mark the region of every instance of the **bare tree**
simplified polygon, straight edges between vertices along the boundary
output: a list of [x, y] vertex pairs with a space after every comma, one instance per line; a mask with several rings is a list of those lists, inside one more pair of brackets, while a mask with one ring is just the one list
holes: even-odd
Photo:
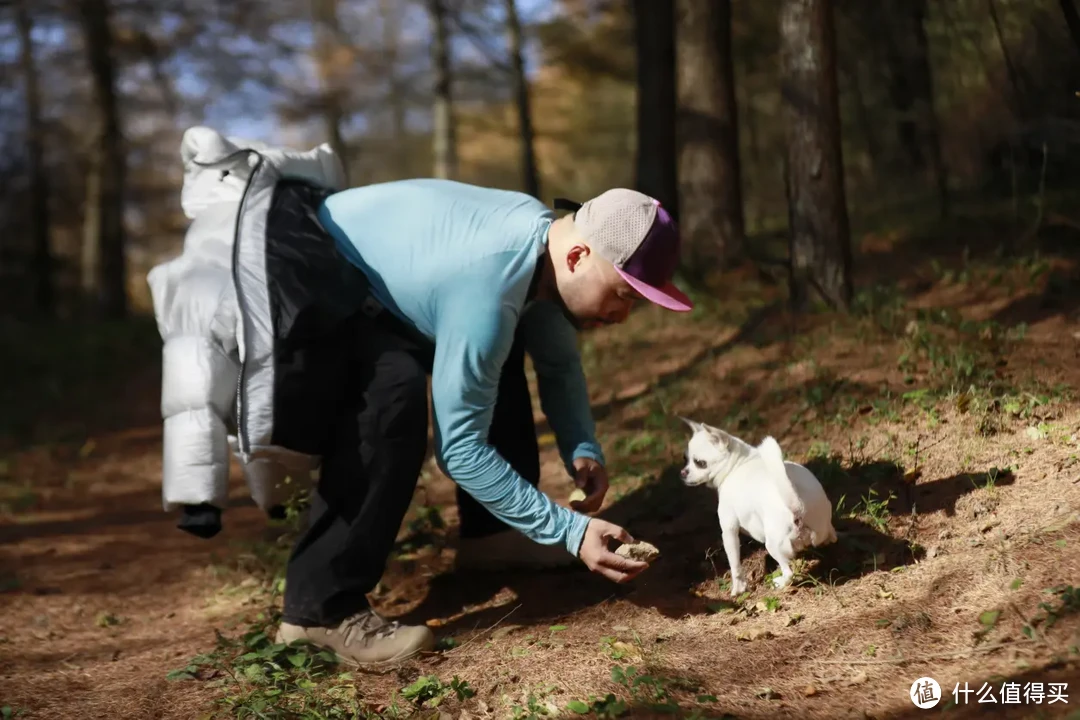
[[840, 134], [834, 25], [831, 0], [782, 0], [780, 14], [780, 38], [782, 115], [787, 147], [786, 189], [788, 198], [791, 254], [791, 302], [796, 309], [805, 308], [814, 295], [835, 309], [849, 309], [852, 294], [850, 230], [847, 210]]
[[87, 181], [87, 201], [84, 227], [83, 290], [96, 299], [102, 313], [107, 317], [118, 318], [127, 315], [127, 301], [124, 217], [124, 196], [127, 163], [119, 112], [109, 4], [108, 0], [77, 0], [80, 20], [85, 38], [88, 65], [91, 73], [91, 93], [96, 120], [95, 139], [91, 144], [90, 174]]
[[726, 260], [736, 256], [743, 246], [744, 224], [738, 138], [737, 108], [732, 57], [731, 0], [675, 0], [676, 21], [678, 121], [677, 129], [680, 226], [693, 255], [699, 258]]
[[428, 6], [432, 27], [432, 62], [434, 70], [433, 143], [434, 159], [434, 174], [436, 178], [451, 179], [457, 176], [456, 132], [453, 110], [452, 81], [447, 11], [444, 0], [428, 0]]
[[36, 282], [35, 300], [39, 310], [50, 314], [55, 311], [55, 294], [53, 272], [53, 257], [50, 244], [49, 199], [49, 187], [44, 161], [43, 134], [39, 77], [32, 39], [33, 22], [30, 13], [30, 0], [18, 0], [14, 3], [15, 17], [21, 44], [21, 61], [26, 109], [26, 133], [27, 155], [30, 177], [30, 200], [29, 215], [33, 242], [34, 274]]
[[342, 126], [344, 119], [344, 81], [341, 32], [338, 16], [337, 0], [312, 0], [312, 12], [315, 35], [315, 50], [316, 62], [322, 86], [321, 111], [329, 144], [341, 162], [347, 179], [348, 175], [348, 149], [342, 133]]
[[505, 0], [506, 18], [509, 50], [516, 101], [518, 112], [521, 143], [523, 182], [527, 193], [539, 199], [540, 193], [539, 178], [535, 156], [534, 141], [529, 95], [529, 83], [525, 72], [523, 52], [523, 35], [515, 0]]
[[653, 0], [634, 0], [634, 17], [637, 64], [637, 102], [636, 185], [638, 190], [658, 199], [674, 217], [678, 218], [678, 191], [676, 129], [676, 82], [675, 17], [673, 3]]

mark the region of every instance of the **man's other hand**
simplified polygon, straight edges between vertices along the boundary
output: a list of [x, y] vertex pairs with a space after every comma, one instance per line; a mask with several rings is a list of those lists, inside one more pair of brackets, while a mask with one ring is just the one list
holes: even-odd
[[623, 543], [633, 543], [634, 539], [626, 530], [612, 523], [596, 518], [589, 520], [579, 551], [579, 557], [590, 570], [619, 583], [627, 582], [635, 577], [649, 565], [644, 562], [624, 558], [608, 549], [608, 540], [615, 539]]
[[590, 458], [577, 458], [573, 464], [575, 472], [574, 480], [575, 486], [585, 492], [586, 496], [584, 500], [570, 502], [571, 508], [578, 512], [587, 513], [595, 512], [600, 509], [609, 486], [608, 475], [603, 465]]

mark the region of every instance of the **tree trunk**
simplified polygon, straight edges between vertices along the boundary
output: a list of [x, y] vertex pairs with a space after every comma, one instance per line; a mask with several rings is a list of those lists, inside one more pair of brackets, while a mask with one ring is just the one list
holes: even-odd
[[383, 53], [388, 84], [393, 149], [392, 154], [395, 171], [399, 176], [406, 177], [411, 176], [407, 140], [407, 123], [406, 88], [401, 76], [401, 56], [400, 47], [401, 25], [401, 14], [404, 8], [400, 0], [381, 0], [380, 6], [383, 28]]
[[343, 102], [345, 75], [340, 54], [341, 31], [337, 11], [337, 0], [312, 0], [312, 14], [314, 23], [316, 63], [322, 86], [321, 110], [327, 139], [334, 153], [341, 162], [347, 182], [348, 174], [348, 150], [342, 131], [344, 116]]
[[673, 217], [678, 221], [678, 178], [677, 174], [675, 17], [672, 3], [653, 0], [634, 0], [634, 10], [637, 62], [637, 139], [636, 186], [638, 190], [659, 200]]
[[1012, 57], [1006, 42], [994, 0], [987, 0], [987, 6], [1006, 68], [1007, 73], [1013, 92], [1013, 112], [1019, 117], [1019, 110], [1026, 105], [1023, 90], [1017, 69], [1013, 62]]
[[[110, 23], [110, 11], [108, 0], [80, 0], [79, 7], [92, 81], [91, 92], [98, 122], [98, 140], [95, 144], [95, 167], [88, 181], [88, 201], [96, 199], [95, 205], [87, 205], [87, 231], [85, 240], [96, 245], [96, 252], [88, 249], [83, 257], [96, 257], [98, 284], [95, 298], [103, 314], [111, 318], [121, 318], [127, 314], [127, 298], [124, 225], [124, 193], [126, 178], [126, 159], [116, 89], [116, 74], [112, 53], [113, 44]], [[89, 272], [94, 270], [84, 268], [84, 287]]]
[[102, 152], [96, 141], [101, 132], [99, 128], [95, 128], [94, 133], [95, 141], [90, 144], [86, 179], [80, 268], [81, 272], [81, 288], [84, 295], [98, 304], [102, 295], [101, 258], [103, 205], [102, 201], [102, 171], [103, 165]]
[[898, 134], [901, 145], [906, 151], [910, 165], [914, 170], [927, 172], [937, 188], [940, 215], [946, 216], [949, 204], [946, 172], [941, 149], [939, 123], [933, 99], [933, 82], [925, 24], [927, 12], [927, 0], [891, 0], [885, 6], [884, 24], [890, 31], [885, 33], [890, 69], [890, 93], [895, 108], [901, 115], [898, 125]]
[[30, 205], [28, 209], [33, 243], [33, 272], [36, 282], [35, 299], [38, 309], [46, 314], [53, 314], [55, 310], [55, 293], [53, 273], [53, 258], [50, 245], [49, 191], [48, 179], [44, 162], [43, 124], [41, 115], [40, 86], [32, 39], [33, 24], [29, 9], [30, 0], [17, 0], [14, 7], [21, 48], [21, 59], [26, 107], [26, 129], [27, 157], [30, 175]]
[[[736, 256], [742, 250], [744, 230], [736, 98], [731, 50], [731, 0], [675, 0], [676, 21], [678, 122], [677, 126], [680, 227], [691, 256], [699, 263], [722, 263]], [[701, 265], [690, 274], [701, 277], [707, 269]]]
[[1080, 52], [1080, 14], [1078, 12], [1073, 0], [1060, 0], [1060, 5], [1073, 43], [1078, 52]]
[[529, 83], [525, 72], [523, 52], [523, 34], [517, 11], [516, 0], [505, 0], [505, 7], [507, 15], [507, 28], [509, 49], [519, 120], [521, 144], [523, 180], [526, 193], [540, 199], [540, 187], [534, 149], [534, 134], [532, 125], [529, 95]]
[[933, 79], [929, 56], [929, 45], [926, 30], [927, 0], [911, 0], [907, 15], [913, 43], [906, 47], [908, 51], [905, 64], [911, 76], [914, 92], [915, 108], [919, 126], [920, 143], [925, 149], [929, 162], [929, 170], [937, 189], [940, 217], [946, 217], [949, 211], [949, 199], [947, 171], [944, 162], [940, 137], [940, 125], [934, 102]]
[[806, 309], [814, 295], [835, 309], [849, 309], [852, 294], [850, 233], [847, 213], [840, 134], [834, 25], [831, 0], [783, 0], [780, 12], [780, 35], [782, 118], [787, 144], [786, 192], [788, 196], [791, 251], [791, 302], [796, 310]]
[[432, 61], [434, 69], [433, 143], [434, 163], [434, 177], [453, 180], [457, 174], [456, 131], [453, 111], [452, 88], [447, 18], [444, 0], [428, 0], [429, 12], [433, 28]]

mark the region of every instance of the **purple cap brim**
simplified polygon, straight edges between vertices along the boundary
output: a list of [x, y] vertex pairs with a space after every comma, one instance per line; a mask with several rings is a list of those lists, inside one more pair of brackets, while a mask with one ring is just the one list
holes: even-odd
[[679, 312], [685, 312], [693, 309], [693, 302], [670, 281], [677, 267], [679, 257], [680, 237], [676, 223], [658, 201], [652, 199], [656, 206], [656, 215], [652, 224], [639, 246], [621, 267], [615, 266], [622, 277], [639, 293], [650, 301], [667, 309]]
[[651, 302], [672, 311], [681, 312], [687, 312], [693, 310], [693, 303], [687, 296], [672, 283], [667, 283], [662, 287], [655, 287], [644, 282], [616, 267], [616, 271], [640, 294]]

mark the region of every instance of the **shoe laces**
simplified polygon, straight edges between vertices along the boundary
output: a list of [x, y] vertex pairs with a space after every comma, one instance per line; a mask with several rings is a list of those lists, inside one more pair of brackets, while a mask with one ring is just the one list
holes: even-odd
[[335, 631], [344, 635], [344, 644], [347, 648], [353, 640], [360, 639], [365, 642], [374, 639], [383, 639], [393, 637], [399, 626], [398, 621], [388, 621], [373, 610], [366, 609], [345, 619]]

